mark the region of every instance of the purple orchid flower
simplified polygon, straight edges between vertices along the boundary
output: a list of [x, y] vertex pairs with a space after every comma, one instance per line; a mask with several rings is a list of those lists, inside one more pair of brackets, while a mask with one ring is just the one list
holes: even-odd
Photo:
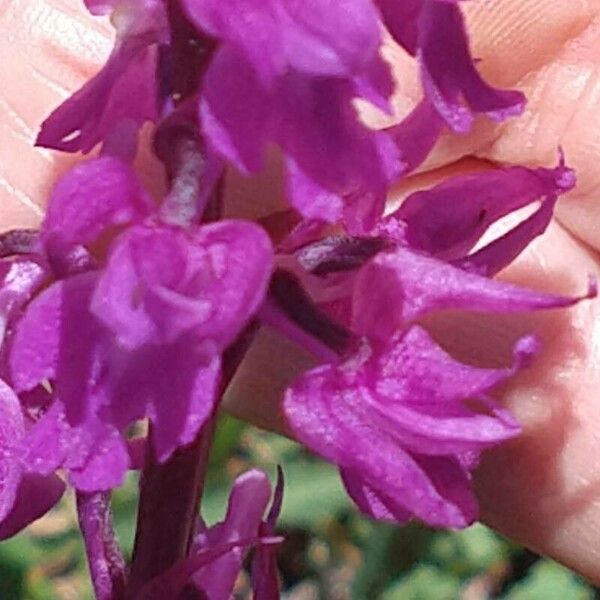
[[88, 493], [118, 486], [130, 461], [122, 432], [137, 419], [149, 417], [154, 426], [153, 444], [157, 458], [163, 462], [180, 446], [190, 443], [213, 410], [220, 378], [220, 356], [256, 311], [264, 294], [271, 267], [271, 245], [261, 228], [249, 223], [227, 221], [184, 229], [158, 221], [132, 172], [118, 159], [106, 157], [89, 162], [69, 173], [55, 189], [40, 238], [50, 254], [67, 253], [71, 245], [90, 244], [109, 229], [130, 223], [130, 227], [112, 242], [104, 269], [92, 268], [52, 284], [30, 303], [12, 338], [9, 361], [12, 385], [18, 393], [30, 392], [49, 380], [53, 390], [46, 410], [25, 437], [26, 459], [32, 470], [46, 474], [62, 466], [70, 470], [72, 485]]
[[[488, 397], [493, 387], [526, 366], [538, 347], [534, 339], [526, 336], [515, 344], [515, 363], [510, 369], [480, 369], [457, 362], [444, 352], [416, 322], [423, 315], [448, 309], [497, 313], [519, 312], [568, 306], [597, 294], [595, 280], [581, 297], [567, 297], [529, 290], [488, 278], [511, 262], [534, 237], [545, 231], [558, 195], [574, 187], [574, 176], [562, 160], [555, 169], [530, 169], [515, 167], [457, 177], [428, 190], [412, 194], [378, 226], [380, 237], [352, 238], [338, 236], [308, 245], [295, 253], [302, 266], [320, 277], [322, 290], [313, 280], [312, 289], [328, 301], [322, 304], [328, 314], [363, 339], [353, 350], [348, 337], [316, 328], [321, 340], [345, 358], [340, 365], [337, 360], [304, 374], [288, 389], [283, 406], [293, 434], [323, 457], [340, 466], [346, 488], [361, 510], [374, 517], [402, 522], [416, 516], [432, 525], [462, 527], [476, 519], [477, 505], [470, 489], [470, 473], [483, 449], [519, 434], [518, 424]], [[495, 221], [538, 200], [540, 208], [497, 239], [470, 254], [472, 248]], [[280, 294], [277, 299], [288, 313], [292, 303]], [[467, 405], [467, 401], [480, 402], [477, 411]]]

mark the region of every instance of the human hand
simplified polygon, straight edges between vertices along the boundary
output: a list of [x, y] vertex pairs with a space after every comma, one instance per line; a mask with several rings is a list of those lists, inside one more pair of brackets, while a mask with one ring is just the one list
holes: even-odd
[[[558, 292], [580, 291], [588, 273], [599, 273], [597, 252], [600, 248], [600, 205], [596, 207], [600, 175], [593, 162], [600, 156], [600, 90], [595, 55], [600, 43], [600, 2], [578, 2], [497, 0], [468, 6], [474, 55], [482, 59], [481, 69], [492, 84], [521, 88], [530, 100], [524, 116], [497, 126], [481, 121], [467, 137], [445, 137], [424, 166], [425, 172], [405, 180], [396, 190], [395, 197], [454, 173], [502, 162], [553, 165], [557, 148], [563, 146], [569, 165], [577, 170], [579, 186], [559, 204], [556, 223], [502, 276], [537, 288]], [[523, 373], [502, 394], [526, 429], [521, 438], [489, 453], [477, 477], [484, 519], [502, 532], [538, 550], [551, 555], [596, 581], [600, 526], [600, 505], [596, 500], [600, 479], [595, 469], [600, 443], [596, 431], [600, 416], [595, 393], [600, 377], [596, 354], [598, 303], [588, 302], [566, 311], [515, 317], [461, 318], [460, 327], [452, 320], [437, 324], [440, 338], [462, 356], [490, 364], [506, 361], [511, 343], [521, 332], [536, 331], [544, 341], [544, 350], [532, 369]], [[0, 221], [3, 229], [36, 225], [52, 182], [76, 159], [32, 147], [39, 124], [69, 91], [76, 88], [97, 69], [111, 49], [110, 27], [89, 18], [77, 0], [15, 0], [1, 9], [0, 24], [4, 28], [0, 120], [4, 142], [0, 150]], [[305, 364], [299, 353], [264, 331], [227, 398], [229, 410], [262, 424], [278, 428], [276, 405], [284, 382]], [[419, 96], [413, 62], [394, 49], [399, 91], [395, 102], [399, 117], [406, 113]], [[151, 188], [160, 188], [160, 167], [144, 152], [137, 165]], [[231, 180], [234, 200], [248, 187]], [[285, 354], [285, 365], [272, 360]], [[268, 175], [261, 183], [269, 188]]]

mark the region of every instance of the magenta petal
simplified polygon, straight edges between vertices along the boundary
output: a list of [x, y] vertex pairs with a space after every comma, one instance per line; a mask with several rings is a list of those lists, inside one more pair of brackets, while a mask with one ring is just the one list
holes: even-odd
[[396, 41], [402, 45], [405, 50], [414, 56], [418, 50], [418, 20], [425, 0], [374, 0], [376, 5], [380, 10], [382, 19], [386, 27]]
[[435, 108], [428, 100], [424, 99], [398, 124], [386, 130], [397, 146], [402, 164], [402, 173], [411, 172], [424, 162], [437, 141], [444, 127], [444, 122]]
[[202, 97], [200, 103], [200, 119], [204, 134], [214, 149], [244, 173], [257, 172], [262, 168], [264, 151], [267, 141], [272, 134], [272, 113], [277, 108], [273, 104], [273, 97], [262, 88], [255, 73], [245, 59], [234, 51], [225, 47], [217, 51], [204, 77]]
[[[216, 547], [231, 542], [258, 537], [260, 527], [271, 493], [268, 477], [260, 470], [251, 470], [237, 478], [232, 488], [225, 520], [199, 535], [195, 543], [195, 550], [200, 551], [205, 548]], [[235, 548], [225, 555], [204, 567], [194, 574], [193, 581], [206, 595], [209, 600], [229, 600], [238, 574], [241, 568], [244, 552], [242, 548]]]
[[88, 454], [84, 464], [79, 467], [70, 469], [70, 483], [77, 489], [84, 492], [90, 492], [107, 491], [120, 486], [129, 467], [129, 454], [125, 443], [118, 431], [111, 427], [98, 424], [91, 427], [94, 437], [90, 446], [87, 450]]
[[[534, 238], [544, 233], [552, 219], [557, 198], [545, 200], [536, 212], [508, 232], [479, 250], [463, 258], [452, 261], [454, 265], [466, 271], [478, 273], [490, 277], [494, 275], [513, 262]], [[596, 284], [592, 284], [588, 292], [589, 297], [597, 295], [593, 289]]]
[[94, 15], [107, 15], [111, 13], [115, 8], [119, 1], [120, 0], [84, 0], [87, 9]]
[[287, 158], [288, 174], [287, 189], [291, 204], [306, 218], [333, 222], [343, 217], [351, 231], [359, 233], [369, 231], [382, 213], [388, 187], [400, 171], [401, 166], [396, 145], [388, 134], [371, 130], [361, 123], [352, 102], [354, 90], [344, 82], [334, 80], [310, 81], [289, 77], [278, 89], [278, 101], [280, 125], [277, 139]]
[[377, 14], [370, 0], [340, 0], [333, 2], [322, 0], [312, 0], [300, 2], [292, 1], [277, 2], [282, 29], [281, 34], [287, 60], [293, 68], [311, 75], [340, 77], [349, 76], [362, 72], [379, 50], [381, 38]]
[[64, 408], [60, 402], [54, 402], [48, 410], [27, 432], [22, 443], [23, 462], [28, 472], [48, 475], [59, 468], [66, 468], [70, 473], [70, 482], [78, 489], [91, 492], [109, 490], [121, 484], [125, 473], [129, 465], [129, 458], [125, 443], [115, 429], [92, 419], [76, 427], [70, 426], [66, 419]]
[[31, 523], [41, 517], [53, 507], [61, 498], [65, 490], [65, 483], [55, 475], [43, 476], [35, 474], [25, 474], [21, 480], [16, 493], [16, 497], [13, 508], [0, 523], [0, 540], [4, 540], [18, 533]]
[[485, 83], [476, 70], [469, 50], [467, 37], [461, 12], [455, 2], [435, 0], [422, 0], [422, 13], [419, 17], [418, 55], [420, 60], [423, 86], [427, 96], [451, 128], [458, 132], [465, 132], [469, 130], [473, 118], [470, 110], [460, 104], [461, 95], [474, 113], [483, 113], [495, 120], [501, 120], [521, 113], [525, 104], [525, 96], [517, 91], [497, 90]]
[[48, 275], [47, 269], [34, 257], [23, 256], [15, 259], [0, 261], [0, 341], [2, 341], [7, 328], [17, 313], [31, 298], [44, 281]]
[[191, 443], [203, 424], [213, 411], [220, 379], [220, 360], [213, 348], [206, 348], [191, 338], [184, 338], [177, 344], [161, 346], [147, 346], [132, 353], [114, 354], [109, 386], [111, 395], [110, 418], [121, 430], [134, 421], [148, 416], [154, 424], [153, 444], [158, 460], [165, 461], [177, 447]]
[[[514, 436], [520, 431], [518, 425], [506, 412], [496, 408], [486, 397], [487, 392], [527, 362], [537, 345], [531, 337], [520, 340], [515, 348], [515, 366], [509, 369], [480, 369], [459, 363], [442, 351], [421, 327], [413, 327], [405, 335], [397, 337], [384, 349], [365, 347], [343, 364], [323, 366], [304, 374], [287, 390], [284, 401], [284, 411], [295, 436], [313, 450], [342, 468], [345, 474], [355, 475], [346, 480], [350, 493], [363, 510], [379, 518], [406, 518], [407, 512], [433, 525], [458, 527], [470, 524], [476, 513], [466, 463], [462, 458]], [[469, 409], [463, 401], [480, 399], [483, 405], [480, 411]], [[444, 464], [448, 470], [447, 477], [442, 473]]]
[[87, 153], [111, 134], [115, 128], [125, 121], [131, 121], [139, 125], [148, 120], [153, 121], [157, 116], [157, 89], [155, 77], [156, 65], [156, 48], [140, 48], [133, 44], [127, 44], [116, 51], [101, 72], [61, 105], [44, 121], [36, 142], [40, 146], [70, 152], [80, 151]]
[[377, 520], [387, 521], [399, 524], [403, 524], [411, 520], [413, 515], [399, 502], [390, 497], [379, 494], [377, 491], [365, 484], [361, 477], [346, 469], [341, 469], [340, 474], [346, 490], [361, 512]]
[[[168, 27], [165, 7], [162, 0], [144, 0], [140, 2], [121, 3], [120, 14], [114, 19], [117, 29], [117, 43], [108, 61], [100, 72], [54, 111], [43, 123], [37, 141], [38, 145], [70, 152], [80, 151], [88, 152], [97, 144], [103, 141], [125, 123], [133, 123], [137, 128], [146, 120], [154, 121], [158, 115], [157, 45], [168, 41]], [[105, 14], [115, 3], [88, 0], [90, 10], [96, 14]]]
[[[469, 251], [491, 224], [512, 212], [537, 200], [548, 204], [534, 221], [537, 227], [527, 227], [529, 241], [544, 229], [543, 224], [548, 212], [552, 212], [553, 202], [559, 194], [569, 191], [574, 183], [574, 172], [561, 162], [555, 169], [515, 167], [478, 172], [451, 178], [432, 188], [411, 194], [394, 213], [387, 217], [386, 221], [397, 219], [402, 222], [406, 242], [413, 248], [446, 260], [461, 258]], [[515, 256], [527, 244], [522, 232], [523, 239], [512, 241]], [[502, 245], [507, 248], [510, 237]]]
[[342, 0], [334, 3], [321, 0], [299, 2], [293, 1], [235, 0], [225, 3], [218, 0], [185, 0], [184, 5], [191, 19], [200, 29], [220, 39], [244, 56], [265, 83], [272, 82], [273, 78], [291, 69], [319, 77], [343, 77], [362, 71], [379, 49], [380, 37], [377, 14], [369, 0]]
[[54, 403], [28, 430], [23, 440], [23, 463], [29, 472], [48, 476], [62, 465], [65, 460], [68, 450], [64, 441], [69, 439], [70, 445], [75, 451], [75, 456], [86, 455], [84, 450], [85, 444], [80, 439], [69, 436], [69, 427], [65, 420], [63, 407], [58, 403]]
[[222, 47], [233, 50], [246, 62], [250, 65], [263, 81], [268, 82], [285, 70], [286, 63], [285, 58], [283, 32], [275, 4], [270, 0], [232, 0], [225, 2], [218, 0], [183, 0], [183, 6], [192, 21], [202, 32], [218, 38], [225, 42]]
[[[462, 512], [453, 504], [440, 495], [434, 484], [413, 457], [401, 447], [400, 443], [369, 422], [368, 415], [355, 412], [361, 396], [352, 389], [342, 390], [340, 394], [333, 394], [319, 389], [324, 385], [319, 376], [332, 377], [324, 368], [306, 375], [285, 393], [284, 409], [295, 436], [310, 448], [341, 467], [361, 474], [366, 484], [376, 489], [384, 489], [389, 496], [401, 498], [407, 510], [431, 525], [459, 526], [466, 524]], [[344, 396], [354, 401], [351, 406], [346, 404]]]
[[482, 312], [508, 313], [570, 306], [585, 298], [595, 295], [595, 285], [591, 285], [584, 295], [577, 297], [568, 297], [529, 290], [467, 272], [441, 261], [401, 248], [388, 252], [382, 252], [360, 270], [356, 278], [353, 299], [353, 327], [359, 333], [385, 339], [409, 322], [426, 313], [448, 309], [458, 309]]
[[153, 203], [143, 189], [134, 172], [124, 163], [112, 157], [103, 157], [85, 162], [76, 166], [60, 179], [53, 191], [41, 230], [42, 240], [47, 244], [66, 247], [93, 242], [108, 228], [122, 226], [141, 220], [153, 212]]
[[24, 433], [24, 422], [23, 415], [19, 400], [10, 387], [0, 379], [0, 523], [4, 520], [13, 508], [22, 474], [21, 456], [19, 450], [19, 445]]
[[102, 396], [103, 363], [102, 334], [99, 324], [90, 314], [88, 309], [90, 298], [97, 280], [97, 273], [93, 272], [75, 276], [52, 285], [32, 301], [17, 327], [10, 352], [9, 363], [13, 383], [17, 392], [30, 390], [47, 379], [54, 381], [54, 394], [64, 404], [69, 422], [76, 425], [95, 411], [95, 406]]

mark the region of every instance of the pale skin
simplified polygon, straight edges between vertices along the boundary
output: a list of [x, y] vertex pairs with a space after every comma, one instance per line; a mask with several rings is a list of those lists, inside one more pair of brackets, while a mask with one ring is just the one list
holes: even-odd
[[[530, 101], [524, 115], [499, 126], [481, 121], [468, 137], [443, 138], [421, 173], [396, 187], [392, 199], [401, 198], [407, 191], [455, 173], [489, 164], [508, 163], [552, 166], [556, 161], [556, 148], [562, 145], [569, 164], [577, 170], [579, 185], [559, 203], [556, 220], [544, 237], [533, 244], [502, 277], [539, 289], [567, 293], [581, 292], [588, 274], [600, 274], [600, 0], [495, 0], [465, 3], [471, 28], [474, 55], [482, 59], [480, 67], [491, 83], [523, 89]], [[434, 325], [444, 343], [464, 358], [487, 364], [507, 364], [511, 342], [522, 332], [534, 331], [544, 340], [544, 349], [532, 369], [523, 373], [499, 395], [524, 424], [523, 437], [489, 453], [476, 476], [484, 521], [510, 537], [558, 560], [600, 584], [600, 314], [600, 301], [595, 300], [565, 311], [515, 317], [474, 318], [445, 319]], [[79, 0], [0, 0], [0, 82], [0, 229], [38, 226], [48, 194], [57, 176], [80, 158], [32, 148], [39, 122], [67, 95], [95, 73], [111, 49], [110, 30], [106, 23], [88, 17]], [[281, 385], [308, 363], [306, 358], [268, 332], [263, 332], [225, 402], [233, 413], [274, 429], [283, 429], [279, 406]], [[398, 119], [419, 98], [414, 66], [398, 49], [391, 49], [398, 83], [395, 105]], [[144, 150], [137, 163], [148, 186], [160, 190], [161, 171]], [[277, 203], [265, 201], [270, 179], [266, 175], [258, 186], [262, 217]], [[248, 186], [233, 177], [229, 189], [235, 204], [248, 193]]]

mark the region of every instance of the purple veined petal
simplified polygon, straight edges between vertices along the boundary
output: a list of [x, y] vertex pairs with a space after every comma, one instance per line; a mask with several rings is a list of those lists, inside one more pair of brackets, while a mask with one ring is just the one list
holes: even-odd
[[107, 267], [101, 276], [92, 301], [92, 311], [117, 336], [123, 347], [134, 348], [144, 343], [175, 343], [180, 336], [190, 333], [201, 339], [209, 339], [223, 349], [233, 341], [262, 302], [272, 267], [273, 253], [269, 238], [261, 228], [253, 224], [239, 221], [224, 221], [188, 231], [166, 226], [132, 228], [118, 240], [111, 254]]
[[[463, 416], [467, 414], [462, 406], [462, 401], [468, 398], [477, 398], [488, 408], [488, 412], [496, 415], [510, 428], [514, 428], [516, 423], [509, 413], [503, 412], [487, 400], [486, 393], [524, 368], [528, 368], [542, 346], [535, 336], [524, 336], [516, 341], [513, 348], [513, 365], [505, 368], [481, 368], [458, 362], [444, 351], [421, 326], [413, 325], [404, 333], [398, 334], [384, 345], [374, 356], [367, 372], [369, 381], [376, 386], [376, 397], [394, 407], [401, 399], [408, 408], [424, 411], [427, 415], [440, 416]], [[369, 353], [374, 351], [367, 346]]]
[[396, 143], [402, 165], [402, 173], [405, 174], [414, 170], [423, 163], [434, 146], [443, 130], [445, 123], [435, 108], [428, 100], [424, 99], [398, 124], [387, 129], [386, 131]]
[[[460, 259], [471, 249], [491, 224], [514, 211], [539, 200], [547, 204], [541, 214], [551, 213], [557, 195], [569, 191], [575, 183], [573, 171], [566, 167], [562, 158], [558, 166], [551, 169], [539, 168], [511, 167], [472, 173], [451, 178], [432, 188], [411, 194], [396, 211], [387, 217], [386, 222], [396, 219], [402, 221], [405, 241], [412, 249], [422, 251], [445, 260]], [[524, 243], [515, 241], [514, 248], [523, 250]]]
[[138, 419], [149, 417], [153, 424], [153, 444], [158, 461], [165, 462], [178, 447], [191, 443], [206, 420], [213, 412], [220, 380], [220, 358], [213, 348], [207, 348], [188, 338], [184, 338], [177, 344], [158, 346], [147, 346], [132, 352], [115, 352], [110, 370], [110, 421], [122, 430]]
[[[361, 405], [354, 410], [365, 419], [372, 419], [373, 424], [407, 449], [423, 455], [455, 454], [481, 450], [517, 436], [522, 429], [510, 414], [500, 409], [486, 397], [487, 392], [513, 375], [529, 362], [539, 348], [536, 338], [526, 337], [518, 341], [514, 349], [515, 358], [513, 367], [501, 369], [484, 369], [457, 362], [439, 347], [421, 327], [413, 326], [406, 334], [393, 340], [390, 347], [378, 357], [375, 364], [363, 367]], [[480, 400], [482, 405], [478, 411], [463, 404], [464, 399]]]
[[[473, 118], [472, 112], [485, 114], [490, 118], [499, 121], [521, 113], [525, 105], [525, 97], [521, 92], [495, 89], [485, 83], [476, 70], [470, 52], [462, 14], [456, 3], [436, 0], [422, 0], [422, 8], [419, 17], [418, 56], [421, 67], [422, 82], [426, 95], [452, 129], [460, 133], [467, 132], [470, 128]], [[469, 110], [460, 103], [462, 96], [469, 106]]]
[[106, 156], [85, 162], [76, 166], [59, 180], [52, 193], [41, 231], [42, 241], [49, 246], [56, 245], [66, 248], [80, 244], [88, 244], [96, 240], [108, 228], [122, 226], [140, 221], [152, 213], [154, 209], [154, 205], [130, 167], [118, 159]]
[[19, 400], [13, 391], [7, 384], [0, 380], [0, 523], [4, 520], [13, 508], [22, 476], [22, 466], [19, 445], [24, 433], [24, 419]]
[[273, 96], [261, 87], [256, 74], [243, 56], [226, 47], [222, 47], [215, 53], [204, 77], [199, 116], [204, 136], [217, 153], [233, 163], [243, 173], [248, 174], [260, 171], [263, 165], [263, 155], [268, 140], [272, 135], [272, 115], [276, 107]]
[[[397, 439], [391, 437], [371, 422], [364, 410], [360, 413], [362, 390], [355, 382], [345, 385], [339, 383], [340, 371], [328, 365], [310, 371], [296, 381], [286, 392], [284, 400], [284, 410], [295, 437], [326, 459], [345, 469], [362, 474], [365, 484], [394, 498], [401, 498], [406, 510], [425, 522], [435, 526], [463, 527], [471, 523], [474, 516], [467, 512], [462, 504], [455, 501], [457, 495], [453, 493], [450, 497], [445, 496], [446, 487], [439, 489], [415, 457], [401, 447]], [[460, 475], [456, 485], [469, 486], [463, 471], [456, 462], [456, 469], [449, 476]], [[453, 463], [451, 458], [441, 457], [451, 468]], [[465, 496], [471, 493], [466, 489]]]
[[449, 309], [458, 309], [478, 312], [509, 313], [571, 306], [579, 301], [596, 295], [595, 282], [591, 281], [586, 292], [579, 296], [563, 296], [530, 290], [470, 273], [439, 260], [416, 253], [404, 248], [399, 248], [391, 252], [382, 252], [361, 269], [357, 275], [353, 295], [352, 318], [353, 328], [357, 333], [385, 339], [409, 322], [427, 313]]
[[[230, 496], [227, 512], [224, 521], [202, 533], [195, 542], [195, 552], [245, 539], [251, 539], [259, 536], [261, 523], [271, 495], [270, 483], [265, 473], [258, 470], [251, 470], [238, 477], [234, 483]], [[191, 580], [204, 592], [208, 600], [227, 600], [231, 597], [236, 579], [242, 567], [244, 549], [241, 547], [233, 549], [222, 557], [207, 565], [195, 573]]]
[[59, 397], [66, 410], [67, 419], [72, 425], [76, 425], [95, 412], [97, 404], [102, 401], [103, 387], [104, 334], [97, 321], [89, 311], [88, 306], [99, 275], [95, 272], [89, 272], [55, 283], [45, 290], [30, 303], [24, 315], [17, 325], [10, 349], [9, 366], [13, 385], [18, 392], [31, 390], [45, 380], [53, 381], [55, 397]]
[[65, 490], [65, 483], [56, 475], [43, 476], [36, 474], [25, 474], [20, 481], [16, 494], [16, 498], [12, 509], [0, 522], [0, 541], [11, 537], [48, 512], [61, 498]]
[[340, 474], [345, 488], [348, 494], [363, 514], [377, 520], [390, 522], [401, 525], [410, 521], [413, 516], [401, 503], [388, 496], [380, 494], [374, 489], [365, 484], [360, 476], [347, 469], [340, 469]]
[[[112, 17], [117, 29], [117, 43], [108, 61], [100, 72], [54, 111], [43, 123], [36, 143], [41, 146], [53, 148], [69, 152], [81, 151], [87, 153], [113, 131], [121, 121], [131, 121], [141, 126], [142, 122], [155, 120], [158, 115], [158, 86], [156, 78], [157, 46], [168, 41], [168, 26], [164, 3], [160, 0], [145, 0], [141, 2], [121, 2]], [[94, 12], [104, 12], [114, 3], [93, 1], [89, 7]]]

